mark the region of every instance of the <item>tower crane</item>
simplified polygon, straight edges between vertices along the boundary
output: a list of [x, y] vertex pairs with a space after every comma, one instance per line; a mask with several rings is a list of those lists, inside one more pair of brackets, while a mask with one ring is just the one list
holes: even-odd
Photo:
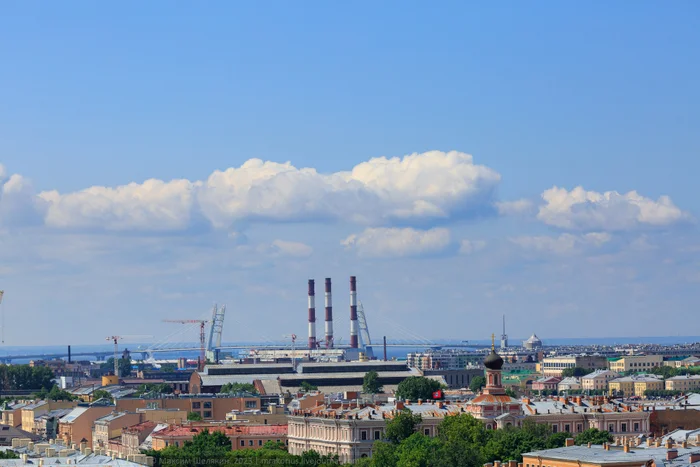
[[147, 336], [143, 335], [141, 336], [135, 335], [131, 335], [119, 336], [115, 335], [106, 337], [106, 341], [112, 341], [114, 345], [114, 354], [113, 358], [114, 368], [114, 375], [119, 379], [119, 369], [118, 346], [118, 341], [120, 340], [134, 338], [149, 338], [153, 336]]
[[203, 368], [206, 360], [205, 331], [205, 325], [209, 322], [206, 320], [163, 320], [163, 322], [177, 323], [182, 324], [191, 324], [198, 323], [200, 327], [200, 350], [199, 365], [198, 365], [200, 372]]
[[289, 334], [291, 335], [285, 335], [282, 337], [286, 338], [290, 338], [292, 342], [292, 355], [291, 359], [292, 363], [293, 371], [296, 371], [296, 364], [295, 366], [296, 360], [295, 347], [296, 337], [298, 337], [294, 334]]

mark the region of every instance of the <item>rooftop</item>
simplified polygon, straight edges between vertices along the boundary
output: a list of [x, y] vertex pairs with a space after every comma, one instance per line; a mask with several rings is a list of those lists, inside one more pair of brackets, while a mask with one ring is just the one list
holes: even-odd
[[174, 425], [152, 434], [152, 438], [191, 437], [205, 430], [212, 432], [222, 432], [228, 436], [237, 435], [258, 435], [262, 436], [269, 435], [286, 435], [287, 431], [287, 425], [247, 425], [225, 426], [186, 426]]
[[700, 462], [689, 464], [689, 457], [690, 453], [700, 453], [700, 448], [676, 448], [678, 456], [672, 460], [666, 460], [668, 449], [664, 448], [633, 448], [627, 453], [620, 447], [611, 447], [607, 451], [603, 446], [595, 445], [590, 447], [584, 446], [574, 446], [538, 451], [523, 454], [523, 457], [534, 457], [551, 460], [581, 462], [599, 465], [629, 463], [637, 463], [641, 466], [650, 461], [654, 461], [657, 467], [661, 467], [665, 465], [681, 465], [686, 466], [690, 465], [697, 466]]

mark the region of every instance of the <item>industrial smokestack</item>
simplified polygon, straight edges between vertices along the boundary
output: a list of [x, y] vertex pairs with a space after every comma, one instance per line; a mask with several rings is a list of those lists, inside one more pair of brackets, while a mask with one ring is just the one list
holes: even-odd
[[317, 345], [316, 344], [316, 333], [315, 300], [315, 283], [313, 279], [308, 281], [308, 332], [309, 336], [308, 339], [308, 343], [309, 349], [315, 349]]
[[333, 329], [332, 306], [331, 279], [326, 277], [325, 282], [325, 339], [327, 348], [333, 348]]
[[68, 351], [68, 361], [66, 361], [70, 364], [72, 363], [71, 356], [71, 347], [69, 344], [67, 349]]
[[358, 337], [358, 329], [357, 306], [356, 278], [356, 277], [351, 275], [350, 280], [350, 348], [359, 348]]

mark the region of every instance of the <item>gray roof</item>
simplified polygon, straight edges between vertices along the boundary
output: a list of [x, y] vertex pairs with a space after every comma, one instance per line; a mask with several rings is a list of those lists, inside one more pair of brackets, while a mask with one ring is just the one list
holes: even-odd
[[61, 423], [71, 423], [75, 421], [79, 417], [88, 410], [88, 407], [76, 407], [70, 411], [67, 415], [63, 416], [60, 420]]
[[600, 465], [622, 463], [639, 462], [640, 467], [650, 460], [654, 460], [657, 467], [665, 465], [697, 465], [700, 463], [689, 464], [688, 457], [691, 452], [700, 453], [700, 448], [675, 448], [678, 452], [678, 457], [671, 461], [666, 461], [667, 448], [647, 448], [643, 449], [633, 448], [627, 453], [620, 447], [611, 447], [608, 451], [599, 445], [589, 447], [585, 446], [574, 446], [531, 452], [522, 455], [529, 457], [539, 457], [546, 459], [565, 461], [578, 461]]

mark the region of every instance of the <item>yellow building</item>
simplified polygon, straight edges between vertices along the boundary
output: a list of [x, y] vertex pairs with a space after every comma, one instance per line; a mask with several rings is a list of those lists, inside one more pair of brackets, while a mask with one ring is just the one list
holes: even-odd
[[22, 430], [32, 433], [35, 433], [35, 419], [51, 411], [58, 409], [65, 409], [72, 408], [77, 406], [77, 402], [73, 401], [39, 401], [25, 406], [21, 408]]
[[608, 383], [608, 387], [610, 394], [623, 394], [627, 396], [633, 395], [643, 397], [646, 390], [662, 390], [664, 387], [664, 382], [661, 378], [654, 375], [635, 375], [631, 376], [623, 377], [612, 380]]
[[654, 378], [645, 378], [639, 381], [635, 381], [634, 386], [634, 394], [640, 397], [644, 397], [647, 390], [664, 390], [664, 381], [660, 379]]
[[630, 371], [641, 372], [646, 372], [653, 368], [661, 366], [664, 364], [662, 355], [629, 355], [608, 361], [608, 366], [610, 370], [619, 373]]
[[683, 375], [669, 378], [665, 382], [665, 389], [672, 391], [680, 391], [687, 392], [687, 391], [700, 389], [700, 375]]

